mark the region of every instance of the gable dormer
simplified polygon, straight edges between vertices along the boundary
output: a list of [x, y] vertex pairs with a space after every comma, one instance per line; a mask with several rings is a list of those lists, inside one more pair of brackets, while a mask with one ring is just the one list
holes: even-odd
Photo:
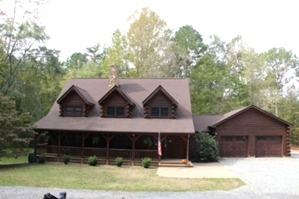
[[160, 85], [141, 103], [143, 103], [144, 111], [144, 117], [147, 118], [175, 118], [176, 116], [176, 109], [178, 105], [177, 101]]
[[135, 105], [121, 90], [116, 84], [115, 86], [110, 89], [98, 102], [100, 106], [100, 116], [103, 117], [125, 117], [129, 118], [131, 117], [131, 113]]
[[94, 106], [94, 100], [88, 93], [88, 92], [81, 88], [74, 85], [73, 85], [56, 101], [59, 105], [60, 111], [60, 116], [82, 117], [88, 117], [89, 113]]

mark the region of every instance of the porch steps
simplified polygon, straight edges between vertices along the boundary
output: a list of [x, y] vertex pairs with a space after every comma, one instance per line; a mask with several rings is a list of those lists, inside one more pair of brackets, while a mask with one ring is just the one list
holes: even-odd
[[158, 165], [160, 167], [193, 167], [193, 165], [191, 161], [188, 161], [188, 163], [183, 163], [179, 160], [168, 160], [166, 161], [160, 161]]

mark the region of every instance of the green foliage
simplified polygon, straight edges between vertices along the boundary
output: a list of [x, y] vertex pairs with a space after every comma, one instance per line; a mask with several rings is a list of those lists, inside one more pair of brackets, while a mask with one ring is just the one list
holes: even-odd
[[123, 158], [121, 157], [116, 157], [115, 162], [116, 162], [116, 166], [119, 167], [121, 167], [123, 162]]
[[40, 155], [42, 156], [39, 156], [38, 161], [39, 164], [44, 164], [46, 161], [46, 157], [44, 155]]
[[12, 154], [16, 153], [16, 154], [21, 152], [25, 150], [29, 146], [29, 142], [32, 140], [35, 133], [33, 129], [33, 125], [31, 122], [31, 117], [30, 113], [17, 113], [15, 101], [11, 100], [9, 97], [4, 95], [0, 92], [0, 156], [5, 154], [8, 148]]
[[152, 146], [152, 140], [150, 136], [145, 136], [143, 140], [143, 143], [149, 147]]
[[199, 155], [199, 158], [206, 162], [212, 162], [217, 161], [218, 157], [218, 148], [216, 140], [210, 135], [207, 133], [199, 132], [194, 135], [197, 145], [197, 151]]
[[171, 55], [170, 55], [172, 44], [170, 40], [172, 31], [168, 29], [165, 21], [161, 19], [156, 13], [152, 11], [148, 8], [143, 8], [139, 11], [135, 11], [135, 13], [129, 17], [130, 27], [127, 33], [126, 37], [128, 45], [128, 51], [131, 56], [131, 62], [134, 67], [131, 71], [132, 76], [137, 77], [167, 77], [168, 74], [161, 70], [162, 68], [167, 67]]
[[[44, 44], [49, 38], [45, 32], [45, 27], [39, 25], [38, 18], [38, 9], [43, 1], [21, 1], [23, 0], [10, 3], [2, 2], [4, 5], [0, 8], [1, 15], [0, 16], [0, 92], [15, 99], [17, 111], [26, 112], [30, 111], [34, 120], [41, 118], [49, 109], [55, 100], [53, 97], [58, 95], [57, 90], [47, 89], [47, 95], [41, 88], [44, 86], [52, 87], [57, 84], [58, 75], [62, 73], [61, 65], [58, 58], [59, 56], [59, 51], [46, 48]], [[6, 10], [1, 10], [1, 9], [6, 8]]]
[[64, 154], [63, 159], [64, 164], [68, 164], [70, 160], [70, 156], [69, 155], [65, 155]]
[[91, 166], [96, 166], [98, 162], [98, 160], [96, 156], [94, 155], [95, 156], [90, 156], [88, 159], [88, 164]]
[[142, 162], [141, 162], [143, 167], [145, 168], [149, 168], [151, 164], [152, 160], [152, 159], [148, 157], [144, 157], [142, 160]]

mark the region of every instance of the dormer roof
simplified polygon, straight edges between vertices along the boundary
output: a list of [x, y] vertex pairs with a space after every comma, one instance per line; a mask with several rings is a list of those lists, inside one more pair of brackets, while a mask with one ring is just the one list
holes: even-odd
[[73, 91], [75, 91], [85, 103], [86, 104], [90, 106], [94, 106], [95, 105], [95, 101], [87, 91], [77, 86], [73, 85], [57, 100], [57, 103], [60, 104], [69, 94], [70, 93]]
[[130, 106], [134, 107], [135, 105], [130, 98], [125, 95], [123, 91], [121, 91], [120, 87], [119, 87], [116, 85], [110, 89], [98, 102], [99, 106], [100, 105], [114, 92], [116, 92], [122, 96], [127, 102]]
[[160, 90], [163, 94], [167, 95], [166, 96], [172, 103], [173, 104], [176, 106], [178, 106], [178, 102], [164, 89], [160, 84], [142, 103], [144, 105], [146, 105]]

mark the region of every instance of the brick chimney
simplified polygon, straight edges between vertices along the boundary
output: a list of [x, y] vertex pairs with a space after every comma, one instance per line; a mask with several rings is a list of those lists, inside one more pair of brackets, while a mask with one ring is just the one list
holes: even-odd
[[114, 65], [113, 64], [110, 68], [109, 80], [109, 84], [108, 85], [109, 89], [110, 89], [116, 85], [117, 86], [119, 86], [119, 80], [118, 75], [119, 69], [118, 71], [118, 66]]

